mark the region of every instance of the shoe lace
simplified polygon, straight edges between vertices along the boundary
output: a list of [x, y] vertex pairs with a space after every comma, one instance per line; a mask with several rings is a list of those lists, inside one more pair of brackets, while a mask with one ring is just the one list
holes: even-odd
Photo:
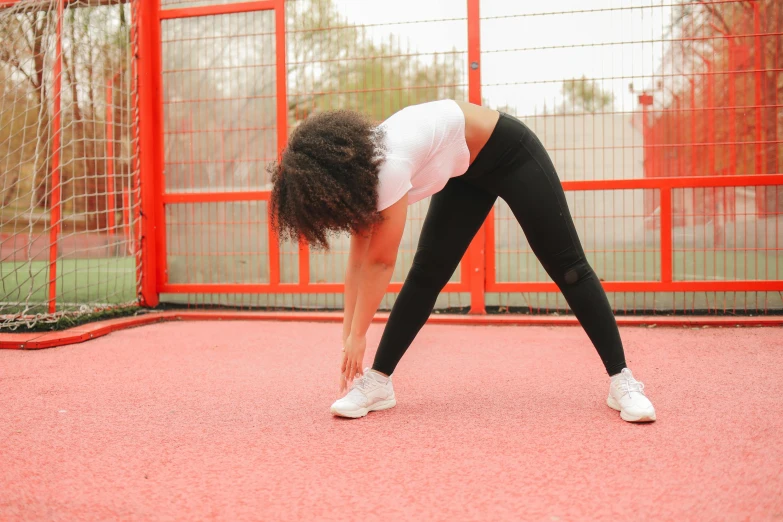
[[633, 392], [641, 393], [644, 396], [644, 384], [641, 382], [630, 376], [625, 376], [621, 381], [622, 391], [626, 394], [630, 394]]
[[372, 382], [370, 378], [365, 374], [355, 380], [353, 384], [352, 389], [357, 389], [364, 393], [370, 390], [374, 387]]

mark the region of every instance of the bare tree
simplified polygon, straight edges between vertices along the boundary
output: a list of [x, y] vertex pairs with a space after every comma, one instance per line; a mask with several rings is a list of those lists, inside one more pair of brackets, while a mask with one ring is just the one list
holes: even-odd
[[0, 61], [11, 74], [24, 79], [33, 95], [37, 106], [38, 122], [37, 127], [39, 134], [35, 137], [33, 186], [36, 205], [45, 208], [49, 207], [49, 194], [47, 185], [49, 162], [51, 155], [51, 137], [50, 114], [48, 108], [48, 89], [46, 71], [53, 56], [53, 42], [47, 37], [53, 33], [54, 17], [50, 11], [31, 10], [5, 15], [0, 22], [0, 40], [4, 41], [0, 49]]
[[[783, 4], [778, 0], [758, 0], [737, 2], [717, 2], [689, 1], [675, 7], [669, 34], [675, 38], [670, 52], [675, 51], [677, 58], [670, 62], [684, 75], [697, 75], [706, 68], [714, 77], [718, 92], [714, 93], [716, 107], [729, 107], [727, 98], [729, 75], [737, 77], [744, 71], [750, 72], [741, 78], [742, 92], [737, 93], [736, 105], [755, 108], [736, 112], [738, 141], [755, 141], [756, 122], [755, 115], [757, 110], [761, 111], [762, 124], [763, 160], [762, 173], [779, 173], [783, 154], [779, 138], [783, 124], [779, 101], [783, 93], [783, 77], [779, 74], [783, 66]], [[765, 205], [770, 213], [783, 208], [783, 191], [766, 190]], [[755, 97], [756, 77], [760, 77], [761, 100], [759, 105]], [[748, 148], [742, 160], [745, 164], [754, 164]], [[716, 75], [716, 71], [729, 73]], [[685, 91], [685, 86], [678, 87]]]

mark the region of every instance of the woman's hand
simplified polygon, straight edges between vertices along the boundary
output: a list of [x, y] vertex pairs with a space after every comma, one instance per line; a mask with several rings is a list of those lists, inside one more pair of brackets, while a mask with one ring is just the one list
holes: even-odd
[[402, 235], [405, 227], [408, 201], [407, 197], [401, 197], [397, 202], [381, 212], [381, 222], [374, 224], [362, 257], [357, 279], [354, 284], [346, 285], [346, 290], [353, 288], [352, 292], [346, 292], [346, 315], [353, 308], [350, 322], [344, 317], [343, 334], [350, 332], [344, 344], [343, 362], [341, 367], [342, 379], [340, 385], [341, 391], [345, 390], [356, 376], [363, 374], [362, 365], [366, 344], [365, 336], [380, 303], [388, 288], [394, 268]]
[[344, 342], [341, 370], [340, 392], [344, 392], [348, 388], [355, 377], [363, 374], [362, 366], [366, 345], [366, 339], [364, 336], [360, 337], [351, 335], [348, 335]]

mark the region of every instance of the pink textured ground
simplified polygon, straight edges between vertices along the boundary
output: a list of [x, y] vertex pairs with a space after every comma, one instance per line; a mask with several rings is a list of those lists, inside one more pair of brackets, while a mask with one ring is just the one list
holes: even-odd
[[[651, 425], [628, 425], [604, 404], [608, 381], [582, 330], [571, 327], [512, 327], [426, 326], [394, 376], [399, 406], [354, 422], [332, 418], [327, 409], [336, 395], [339, 324], [199, 322], [162, 324], [119, 332], [88, 343], [34, 352], [0, 350], [0, 520], [357, 520], [370, 510], [381, 520], [539, 520], [614, 519], [621, 515], [634, 520], [783, 520], [783, 335], [780, 329], [623, 329], [630, 365], [644, 382], [657, 408], [659, 421]], [[383, 325], [374, 325], [370, 337], [376, 342]]]

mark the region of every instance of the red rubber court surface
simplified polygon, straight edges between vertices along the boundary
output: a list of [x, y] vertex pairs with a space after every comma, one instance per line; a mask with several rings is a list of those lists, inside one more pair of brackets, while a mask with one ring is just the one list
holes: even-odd
[[[780, 328], [622, 329], [630, 364], [657, 406], [658, 422], [650, 425], [629, 425], [605, 405], [608, 378], [582, 330], [575, 327], [530, 327], [426, 326], [398, 368], [395, 378], [398, 407], [355, 421], [331, 418], [328, 407], [336, 397], [339, 324], [231, 322], [165, 323], [118, 332], [84, 344], [39, 351], [0, 351], [0, 520], [359, 520], [368, 517], [385, 520], [615, 520], [619, 515], [634, 520], [783, 520], [783, 336]], [[376, 344], [383, 325], [372, 325], [370, 345]]]

